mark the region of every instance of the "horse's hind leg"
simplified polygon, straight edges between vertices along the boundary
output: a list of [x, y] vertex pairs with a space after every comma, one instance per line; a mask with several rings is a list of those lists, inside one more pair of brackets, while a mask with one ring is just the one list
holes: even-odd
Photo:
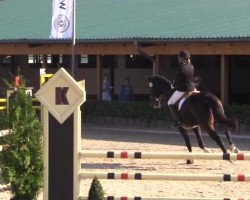
[[231, 137], [230, 130], [229, 132], [228, 128], [225, 129], [225, 134], [229, 143], [230, 147], [230, 151], [234, 153], [238, 153], [239, 151], [233, 143]]
[[216, 142], [223, 152], [223, 153], [227, 153], [227, 151], [224, 146], [220, 138], [212, 127], [208, 126], [205, 126], [204, 128], [208, 133], [211, 138]]
[[193, 130], [196, 136], [198, 143], [199, 147], [205, 152], [207, 153], [211, 153], [211, 151], [207, 149], [204, 145], [204, 143], [201, 135], [201, 131], [199, 126], [195, 126], [197, 127], [193, 128]]
[[[192, 149], [189, 137], [188, 136], [187, 132], [184, 128], [180, 127], [178, 128], [185, 141], [186, 146], [187, 146], [189, 152], [192, 152]], [[187, 160], [186, 164], [187, 163], [188, 164], [192, 164], [195, 162], [192, 160]]]

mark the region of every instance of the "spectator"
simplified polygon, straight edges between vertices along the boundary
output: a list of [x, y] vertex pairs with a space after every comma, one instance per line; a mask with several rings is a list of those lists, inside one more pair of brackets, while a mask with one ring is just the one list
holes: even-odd
[[111, 91], [113, 88], [110, 83], [109, 76], [110, 75], [106, 74], [104, 76], [102, 88], [102, 100], [105, 101], [109, 101], [113, 100], [111, 98]]
[[134, 99], [133, 89], [131, 85], [130, 86], [130, 81], [128, 77], [126, 77], [124, 81], [124, 83], [121, 87], [120, 89], [119, 100], [124, 101], [130, 101]]

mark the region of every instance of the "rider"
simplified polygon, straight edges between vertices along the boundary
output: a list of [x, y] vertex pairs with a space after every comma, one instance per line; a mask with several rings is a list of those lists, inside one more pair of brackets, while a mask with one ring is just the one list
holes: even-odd
[[174, 118], [176, 127], [177, 126], [179, 126], [183, 125], [177, 109], [175, 105], [177, 101], [181, 99], [186, 92], [190, 92], [194, 90], [195, 90], [195, 85], [193, 77], [194, 77], [194, 66], [191, 64], [190, 55], [189, 51], [185, 50], [179, 52], [178, 57], [178, 67], [176, 71], [176, 75], [173, 83], [171, 86], [175, 91], [170, 98], [168, 102], [168, 105], [171, 112]]

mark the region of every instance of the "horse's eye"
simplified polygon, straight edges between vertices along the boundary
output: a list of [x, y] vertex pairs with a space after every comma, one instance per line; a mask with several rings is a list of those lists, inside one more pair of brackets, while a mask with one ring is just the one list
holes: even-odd
[[152, 88], [153, 87], [153, 83], [151, 82], [149, 82], [149, 87]]

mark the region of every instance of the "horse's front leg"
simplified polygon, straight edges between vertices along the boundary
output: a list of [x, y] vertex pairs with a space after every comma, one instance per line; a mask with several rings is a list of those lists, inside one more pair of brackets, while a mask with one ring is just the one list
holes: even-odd
[[[186, 146], [187, 146], [189, 152], [192, 152], [192, 149], [189, 137], [188, 136], [187, 131], [183, 128], [179, 126], [179, 128], [178, 128], [185, 141]], [[186, 163], [188, 164], [192, 164], [195, 162], [192, 160], [187, 160]]]
[[204, 143], [201, 135], [201, 131], [200, 126], [195, 126], [197, 127], [193, 128], [193, 130], [196, 136], [198, 143], [199, 147], [206, 153], [211, 153], [211, 151], [204, 146]]

